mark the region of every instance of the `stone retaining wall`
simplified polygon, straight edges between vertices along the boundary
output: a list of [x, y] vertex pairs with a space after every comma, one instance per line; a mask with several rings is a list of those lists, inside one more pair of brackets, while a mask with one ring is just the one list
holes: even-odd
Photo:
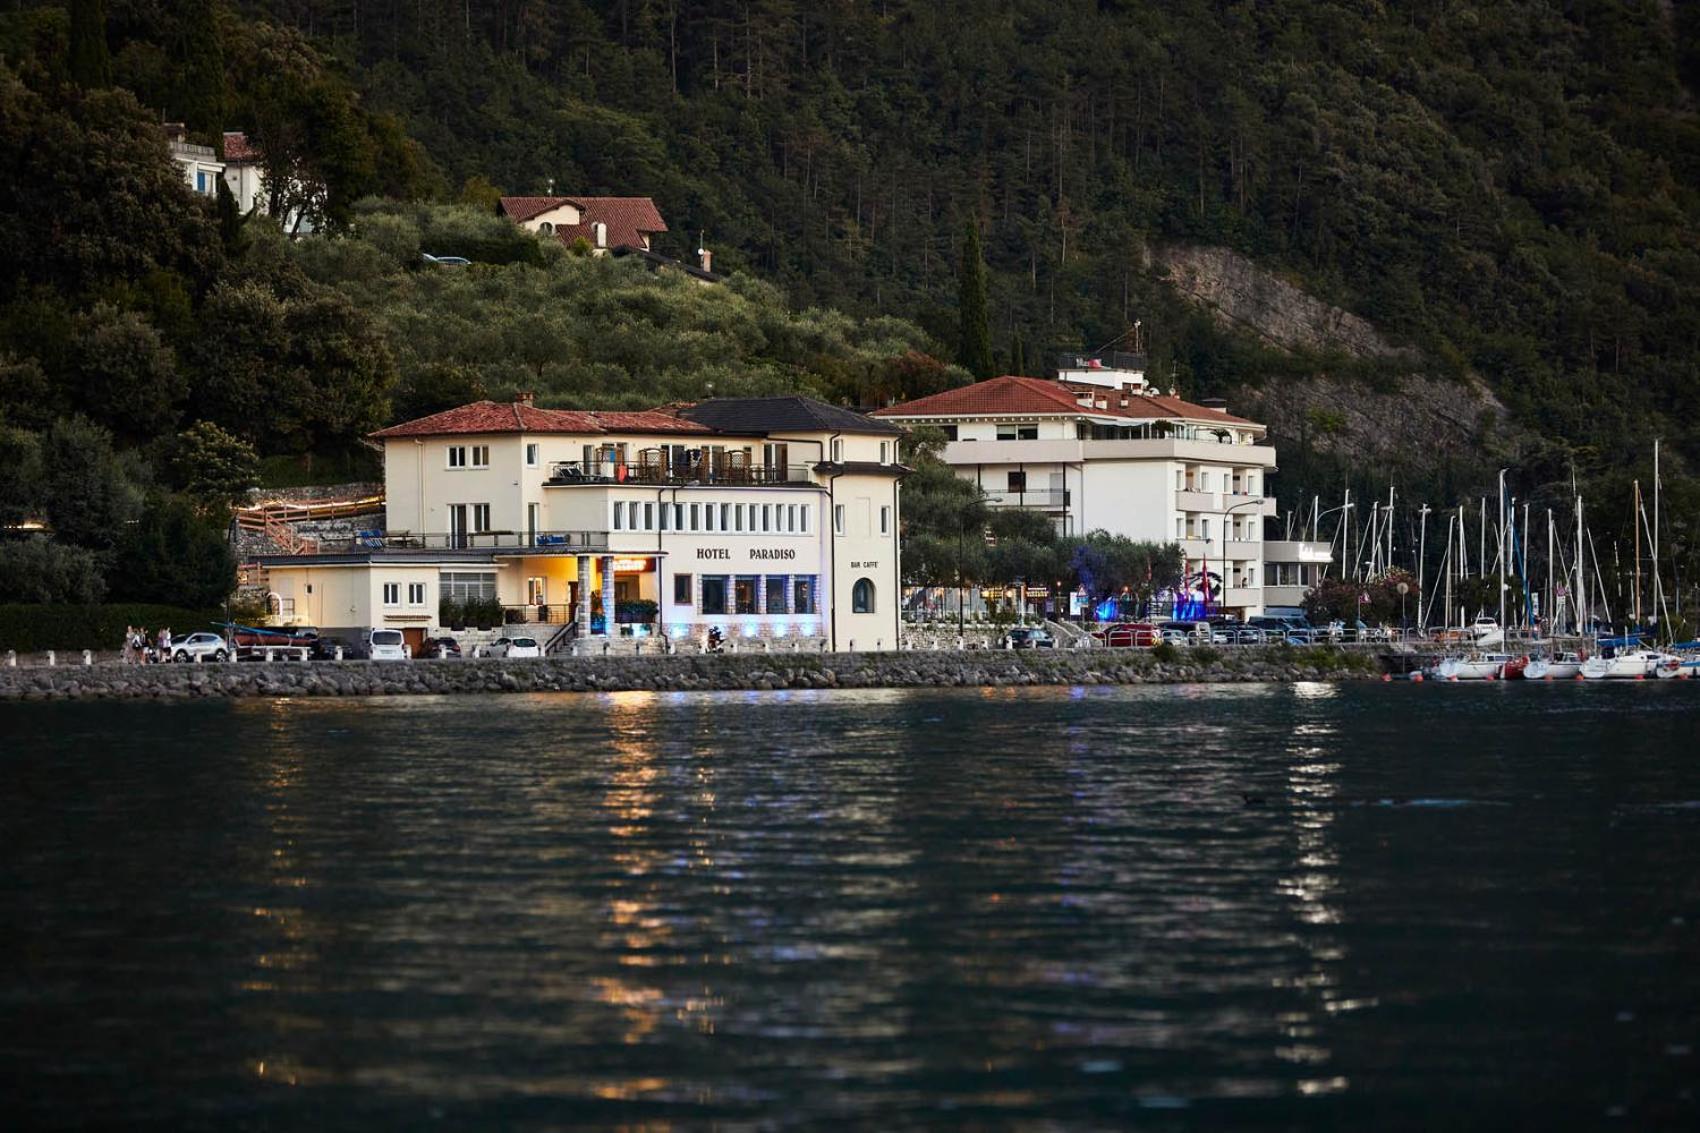
[[107, 665], [0, 669], [0, 701], [86, 698], [155, 699], [255, 696], [337, 696], [562, 691], [990, 686], [1325, 680], [1376, 677], [1381, 673], [1373, 658], [1338, 650], [1244, 649], [1206, 661], [1184, 657], [1164, 663], [1145, 651], [1109, 650], [1082, 652], [910, 652], [873, 654], [741, 655], [466, 660], [399, 663], [345, 662], [139, 666]]

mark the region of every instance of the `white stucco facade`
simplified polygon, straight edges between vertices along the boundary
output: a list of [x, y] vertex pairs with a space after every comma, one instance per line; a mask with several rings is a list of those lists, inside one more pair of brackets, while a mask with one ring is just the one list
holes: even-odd
[[1275, 500], [1265, 495], [1277, 458], [1262, 425], [1226, 414], [1225, 409], [1188, 403], [1148, 388], [1140, 372], [1094, 369], [1089, 379], [1060, 382], [1027, 378], [1000, 378], [878, 411], [877, 417], [910, 426], [931, 424], [947, 432], [943, 460], [982, 488], [990, 505], [1041, 511], [1064, 536], [1100, 530], [1142, 541], [1179, 543], [1190, 575], [1210, 574], [1212, 606], [1244, 617], [1262, 612], [1264, 604], [1263, 517], [1274, 514]]
[[815, 648], [870, 650], [896, 648], [899, 620], [897, 430], [862, 418], [864, 429], [760, 428], [761, 405], [744, 414], [738, 433], [653, 414], [579, 414], [481, 404], [472, 415], [454, 411], [378, 434], [384, 449], [386, 520], [385, 531], [310, 555], [274, 556], [264, 561], [285, 619], [322, 628], [383, 626], [435, 633], [442, 599], [493, 598], [529, 625], [576, 625], [581, 636], [633, 632], [606, 617], [638, 603], [656, 604], [645, 630], [677, 640], [701, 639], [713, 628], [730, 638], [812, 642]]

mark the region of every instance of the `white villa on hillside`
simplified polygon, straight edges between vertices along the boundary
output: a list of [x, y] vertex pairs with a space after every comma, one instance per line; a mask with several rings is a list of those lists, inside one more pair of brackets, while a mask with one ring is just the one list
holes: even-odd
[[1274, 514], [1275, 501], [1264, 494], [1277, 461], [1263, 425], [1229, 414], [1222, 404], [1193, 404], [1149, 387], [1140, 356], [1116, 354], [1105, 358], [1066, 357], [1056, 380], [1005, 376], [875, 411], [876, 418], [909, 426], [936, 425], [949, 437], [942, 458], [984, 490], [992, 507], [1026, 508], [1049, 516], [1061, 534], [1076, 535], [1099, 529], [1143, 541], [1180, 543], [1195, 592], [1203, 598], [1202, 577], [1210, 576], [1210, 609], [1246, 616], [1262, 612], [1265, 602], [1263, 517]]
[[654, 602], [658, 632], [676, 641], [702, 640], [716, 627], [729, 639], [778, 639], [780, 647], [870, 650], [897, 647], [899, 599], [897, 426], [799, 396], [715, 399], [661, 411], [605, 412], [541, 409], [524, 396], [512, 403], [478, 402], [382, 430], [387, 527], [300, 553], [261, 557], [282, 621], [357, 639], [374, 628], [400, 628], [414, 647], [441, 629], [443, 602], [499, 601], [509, 621], [558, 646], [570, 638], [647, 633], [647, 625], [622, 625], [621, 610]]

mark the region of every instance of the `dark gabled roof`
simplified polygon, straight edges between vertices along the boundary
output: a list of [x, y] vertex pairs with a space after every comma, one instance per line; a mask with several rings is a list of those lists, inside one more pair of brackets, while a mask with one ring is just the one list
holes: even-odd
[[875, 420], [858, 412], [799, 395], [770, 397], [734, 398], [715, 398], [679, 408], [680, 416], [719, 431], [732, 433], [765, 434], [778, 432], [819, 431], [901, 436], [902, 430], [891, 423]]
[[722, 282], [726, 277], [721, 274], [706, 270], [682, 260], [630, 245], [623, 245], [613, 250], [612, 255], [618, 258], [633, 256], [639, 257], [653, 268], [670, 268], [679, 270], [690, 276], [703, 281], [717, 283]]

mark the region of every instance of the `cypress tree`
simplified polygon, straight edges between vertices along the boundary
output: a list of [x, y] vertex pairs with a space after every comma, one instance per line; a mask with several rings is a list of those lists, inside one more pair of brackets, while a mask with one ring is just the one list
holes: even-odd
[[243, 227], [246, 219], [241, 212], [232, 192], [224, 178], [219, 176], [216, 185], [216, 201], [219, 232], [224, 249], [228, 255], [239, 256], [246, 248], [247, 240]]
[[175, 41], [180, 64], [173, 99], [174, 107], [190, 131], [218, 139], [223, 128], [225, 107], [225, 70], [216, 0], [193, 0], [179, 5], [179, 33]]
[[70, 8], [69, 45], [70, 67], [73, 80], [78, 86], [88, 89], [110, 86], [111, 81], [110, 59], [106, 37], [106, 18], [103, 0], [71, 0]]
[[977, 379], [983, 380], [992, 376], [994, 370], [987, 309], [987, 282], [980, 237], [975, 224], [971, 218], [966, 224], [961, 259], [959, 292], [960, 338], [958, 362]]

